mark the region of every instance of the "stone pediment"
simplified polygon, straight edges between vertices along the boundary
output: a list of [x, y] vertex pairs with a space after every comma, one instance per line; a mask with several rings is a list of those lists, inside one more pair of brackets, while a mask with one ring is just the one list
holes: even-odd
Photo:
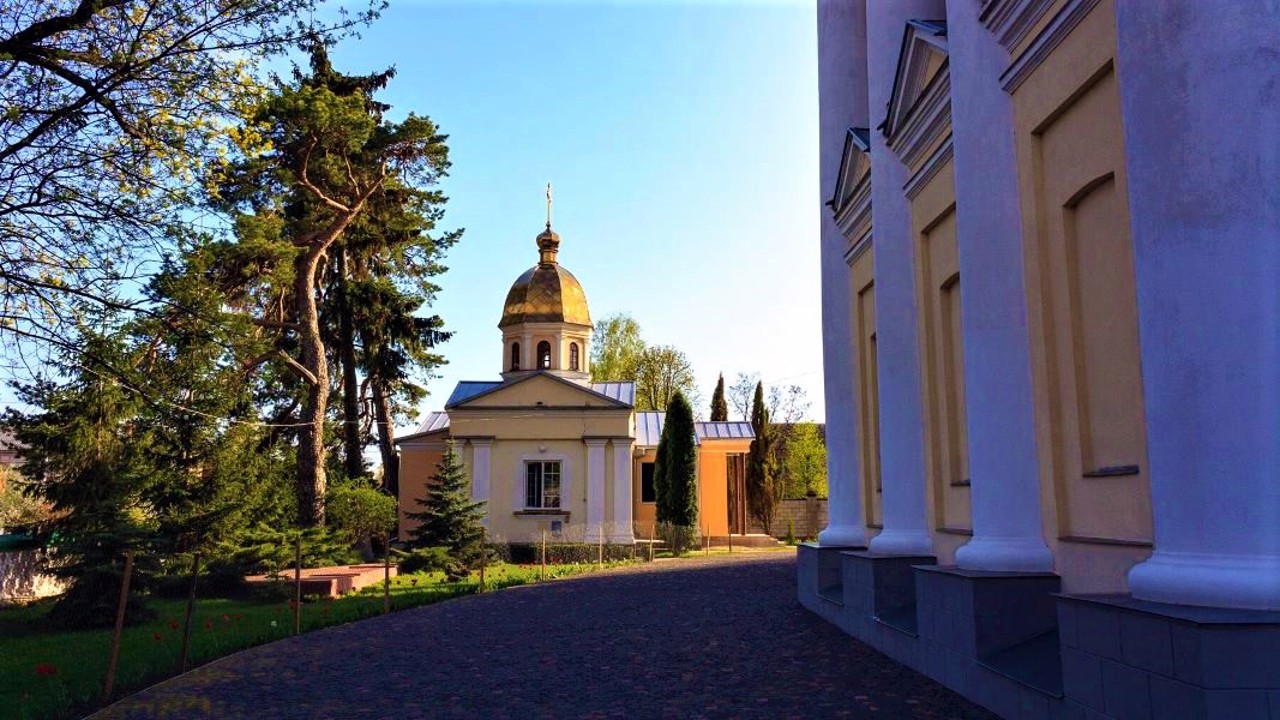
[[911, 20], [906, 26], [893, 88], [882, 129], [890, 145], [909, 166], [934, 143], [949, 124], [950, 114], [949, 67], [945, 21]]
[[534, 373], [511, 381], [496, 383], [482, 391], [451, 402], [448, 410], [464, 410], [476, 408], [581, 409], [585, 407], [607, 409], [630, 409], [631, 405], [594, 389], [588, 385], [565, 379], [549, 373]]
[[834, 196], [830, 202], [836, 223], [846, 238], [852, 241], [864, 234], [870, 225], [870, 136], [868, 128], [849, 128], [846, 135]]

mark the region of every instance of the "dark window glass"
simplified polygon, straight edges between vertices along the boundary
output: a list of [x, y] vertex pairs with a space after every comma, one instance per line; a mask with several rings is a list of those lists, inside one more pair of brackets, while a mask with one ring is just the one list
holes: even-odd
[[570, 350], [570, 370], [579, 370], [579, 346], [575, 343], [571, 343]]
[[520, 370], [520, 344], [517, 342], [512, 344], [511, 348], [510, 367], [512, 371]]
[[561, 507], [561, 464], [557, 461], [550, 461], [546, 462], [537, 461], [526, 463], [526, 507], [533, 509], [557, 509]]
[[537, 347], [538, 361], [538, 367], [542, 369], [551, 369], [551, 347], [549, 342], [545, 341], [540, 341]]
[[644, 462], [641, 466], [641, 498], [642, 502], [656, 502], [656, 492], [654, 486], [654, 477], [655, 463], [649, 462]]

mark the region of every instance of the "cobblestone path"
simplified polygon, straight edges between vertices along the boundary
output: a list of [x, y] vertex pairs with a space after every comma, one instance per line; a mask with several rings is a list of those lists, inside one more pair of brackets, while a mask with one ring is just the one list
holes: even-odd
[[921, 675], [864, 646], [802, 609], [796, 598], [794, 553], [759, 552], [655, 563], [450, 601], [316, 632], [248, 650], [122, 700], [95, 718], [465, 718], [923, 718], [986, 719], [994, 717]]

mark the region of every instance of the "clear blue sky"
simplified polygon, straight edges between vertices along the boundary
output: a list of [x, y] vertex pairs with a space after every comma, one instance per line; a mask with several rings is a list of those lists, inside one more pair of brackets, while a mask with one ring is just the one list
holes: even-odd
[[584, 284], [593, 318], [624, 311], [636, 317], [649, 343], [672, 344], [689, 353], [708, 403], [718, 372], [758, 371], [767, 383], [797, 383], [807, 388], [815, 420], [823, 417], [818, 245], [816, 30], [812, 2], [445, 2], [437, 0], [395, 0], [376, 24], [334, 51], [335, 66], [350, 73], [394, 65], [398, 74], [383, 97], [398, 112], [430, 115], [450, 136], [452, 171], [443, 188], [450, 197], [445, 226], [466, 228], [464, 238], [451, 252], [436, 306], [455, 336], [442, 348], [449, 360], [422, 410], [439, 409], [458, 379], [497, 379], [502, 355], [497, 322], [511, 281], [536, 261], [534, 238], [544, 223], [544, 186], [555, 183], [555, 227], [562, 237], [560, 260]]

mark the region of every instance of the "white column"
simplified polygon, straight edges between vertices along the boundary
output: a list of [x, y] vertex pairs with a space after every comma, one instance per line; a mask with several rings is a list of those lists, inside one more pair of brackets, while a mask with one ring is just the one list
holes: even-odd
[[490, 495], [491, 467], [491, 456], [490, 451], [493, 440], [489, 438], [471, 438], [470, 442], [473, 448], [471, 487], [471, 496], [473, 501], [480, 502], [486, 502], [485, 511], [485, 524], [488, 525], [491, 512], [489, 505]]
[[884, 133], [877, 128], [884, 119], [894, 80], [903, 36], [908, 20], [945, 18], [945, 10], [940, 0], [873, 0], [867, 6], [868, 101], [871, 108], [872, 201], [876, 295], [876, 328], [878, 355], [883, 523], [885, 529], [868, 544], [871, 551], [895, 555], [931, 555], [933, 551], [926, 515], [925, 445], [916, 284], [916, 240], [912, 233], [910, 207], [903, 188], [908, 179], [908, 170], [886, 144]]
[[561, 332], [554, 333], [554, 347], [552, 351], [552, 369], [561, 370], [566, 367], [565, 351], [565, 345], [563, 341], [563, 336]]
[[599, 541], [605, 518], [605, 452], [607, 439], [597, 438], [583, 438], [588, 448], [587, 477], [586, 491], [587, 511], [585, 534], [585, 541], [590, 543]]
[[[854, 390], [853, 338], [848, 269], [843, 259], [846, 240], [834, 222], [830, 207], [820, 205], [821, 222], [820, 237], [824, 386], [829, 498], [829, 524], [817, 537], [822, 546], [860, 547], [865, 544], [858, 452], [859, 443]], [[822, 204], [832, 197], [848, 127], [867, 125], [865, 0], [818, 0], [818, 39], [820, 150], [820, 191]]]
[[631, 544], [635, 542], [633, 531], [633, 490], [631, 441], [614, 439], [612, 443], [613, 461], [613, 509], [608, 538], [608, 542], [616, 544]]
[[1051, 571], [1054, 558], [1043, 539], [1039, 477], [1034, 428], [1032, 379], [1020, 209], [1011, 98], [1000, 87], [999, 76], [1009, 62], [1007, 52], [981, 22], [977, 3], [948, 2], [948, 35], [958, 246], [960, 266], [966, 412], [971, 489], [973, 539], [957, 551], [956, 562], [962, 568], [997, 571]]
[[536, 350], [533, 346], [532, 334], [525, 332], [522, 337], [521, 354], [522, 352], [521, 366], [521, 370], [532, 370], [536, 369]]
[[1119, 81], [1124, 123], [1131, 227], [1134, 247], [1155, 539], [1153, 556], [1129, 571], [1129, 588], [1136, 598], [1169, 603], [1280, 610], [1280, 194], [1280, 104], [1276, 58], [1280, 56], [1280, 6], [1275, 3], [1206, 3], [1201, 0], [1120, 1], [1116, 3]]

